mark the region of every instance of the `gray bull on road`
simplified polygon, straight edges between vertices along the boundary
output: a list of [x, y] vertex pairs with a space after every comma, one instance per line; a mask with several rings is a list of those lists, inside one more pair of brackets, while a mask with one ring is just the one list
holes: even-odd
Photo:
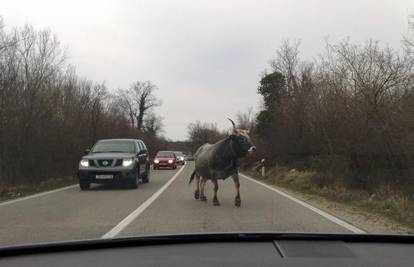
[[191, 183], [196, 177], [196, 189], [194, 195], [195, 199], [199, 199], [202, 201], [206, 201], [207, 199], [204, 193], [205, 184], [207, 180], [211, 180], [214, 185], [214, 192], [213, 205], [218, 206], [220, 204], [217, 198], [218, 184], [218, 180], [222, 179], [223, 180], [231, 176], [234, 182], [236, 190], [235, 205], [239, 208], [241, 204], [240, 193], [239, 189], [240, 187], [238, 169], [238, 160], [243, 157], [249, 152], [255, 151], [256, 147], [252, 145], [248, 130], [240, 129], [236, 128], [234, 121], [229, 119], [233, 125], [233, 129], [230, 135], [226, 138], [221, 140], [214, 144], [204, 144], [195, 152], [195, 169], [191, 175], [189, 183]]

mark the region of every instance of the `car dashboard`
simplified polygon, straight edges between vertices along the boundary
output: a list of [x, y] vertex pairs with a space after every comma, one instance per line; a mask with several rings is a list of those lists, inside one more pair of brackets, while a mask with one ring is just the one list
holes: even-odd
[[200, 235], [186, 235], [179, 237], [152, 237], [103, 240], [28, 246], [24, 247], [12, 247], [0, 249], [0, 266], [108, 266], [198, 266], [300, 266], [413, 266], [414, 258], [414, 245], [412, 237], [407, 236], [333, 235], [322, 236], [318, 235], [264, 235], [235, 234], [214, 236]]

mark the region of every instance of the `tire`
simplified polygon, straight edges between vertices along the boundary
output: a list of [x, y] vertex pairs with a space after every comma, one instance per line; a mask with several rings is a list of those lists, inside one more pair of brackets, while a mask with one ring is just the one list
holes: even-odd
[[172, 169], [176, 169], [177, 167], [177, 165], [174, 165], [172, 168]]
[[79, 185], [81, 190], [89, 190], [90, 188], [90, 183], [85, 181], [79, 181]]
[[128, 182], [128, 186], [126, 186], [130, 189], [134, 189], [138, 188], [138, 181], [136, 179], [132, 179]]
[[143, 175], [142, 180], [143, 183], [148, 183], [149, 181], [150, 171], [150, 167], [148, 167], [147, 166], [146, 171]]
[[158, 168], [154, 166], [153, 169], [153, 170], [157, 170]]
[[134, 189], [138, 188], [139, 182], [139, 170], [137, 167], [136, 170], [135, 177], [129, 180], [128, 183], [128, 188], [133, 189]]

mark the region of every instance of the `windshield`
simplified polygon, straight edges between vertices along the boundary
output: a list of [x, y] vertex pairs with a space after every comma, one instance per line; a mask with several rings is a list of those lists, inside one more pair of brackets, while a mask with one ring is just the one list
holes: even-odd
[[136, 149], [135, 147], [135, 143], [132, 141], [100, 141], [95, 145], [91, 151], [93, 153], [115, 152], [124, 153], [135, 153]]
[[174, 153], [169, 151], [161, 151], [157, 153], [156, 157], [174, 157]]
[[1, 0], [0, 16], [0, 246], [45, 242], [132, 236], [222, 232], [355, 233], [413, 234], [414, 227], [414, 1], [404, 0], [224, 0], [57, 1], [47, 0]]

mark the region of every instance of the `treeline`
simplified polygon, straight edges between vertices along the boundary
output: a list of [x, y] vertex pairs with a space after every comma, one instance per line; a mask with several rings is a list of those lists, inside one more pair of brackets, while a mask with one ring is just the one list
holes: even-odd
[[167, 142], [159, 135], [162, 131], [162, 120], [154, 112], [154, 108], [162, 103], [154, 95], [155, 86], [150, 82], [134, 82], [129, 89], [111, 94], [104, 83], [97, 83], [78, 76], [74, 68], [67, 63], [65, 51], [55, 35], [46, 30], [36, 30], [29, 25], [20, 29], [6, 30], [0, 19], [0, 185], [36, 182], [49, 178], [75, 175], [78, 161], [84, 150], [92, 145], [97, 139], [115, 137], [143, 138], [150, 147], [151, 153]]
[[361, 189], [370, 189], [386, 184], [413, 191], [414, 185], [413, 174], [414, 152], [414, 62], [412, 43], [407, 39], [400, 51], [381, 46], [378, 42], [370, 41], [360, 45], [345, 41], [335, 44], [326, 43], [326, 48], [314, 62], [307, 62], [300, 59], [299, 52], [299, 43], [284, 42], [278, 50], [275, 57], [271, 62], [271, 70], [262, 76], [258, 90], [263, 99], [262, 108], [257, 116], [255, 130], [259, 157], [265, 157], [270, 165], [282, 164], [296, 168], [313, 169], [331, 173], [342, 178], [344, 184]]
[[[218, 129], [217, 124], [205, 122], [197, 121], [188, 124], [187, 129], [188, 139], [185, 143], [186, 146], [183, 148], [191, 153], [195, 153], [198, 148], [202, 145], [206, 143], [214, 143], [226, 137], [231, 133], [225, 129]], [[247, 129], [252, 130], [255, 124], [255, 119], [252, 108], [249, 108], [246, 113], [240, 112], [235, 117], [239, 128]], [[229, 121], [229, 125], [228, 129], [231, 129], [231, 125]]]
[[198, 148], [202, 145], [206, 143], [214, 143], [218, 141], [226, 136], [225, 132], [221, 131], [217, 128], [216, 124], [204, 122], [198, 121], [191, 123], [187, 126], [188, 138], [187, 146], [191, 153], [195, 153]]

